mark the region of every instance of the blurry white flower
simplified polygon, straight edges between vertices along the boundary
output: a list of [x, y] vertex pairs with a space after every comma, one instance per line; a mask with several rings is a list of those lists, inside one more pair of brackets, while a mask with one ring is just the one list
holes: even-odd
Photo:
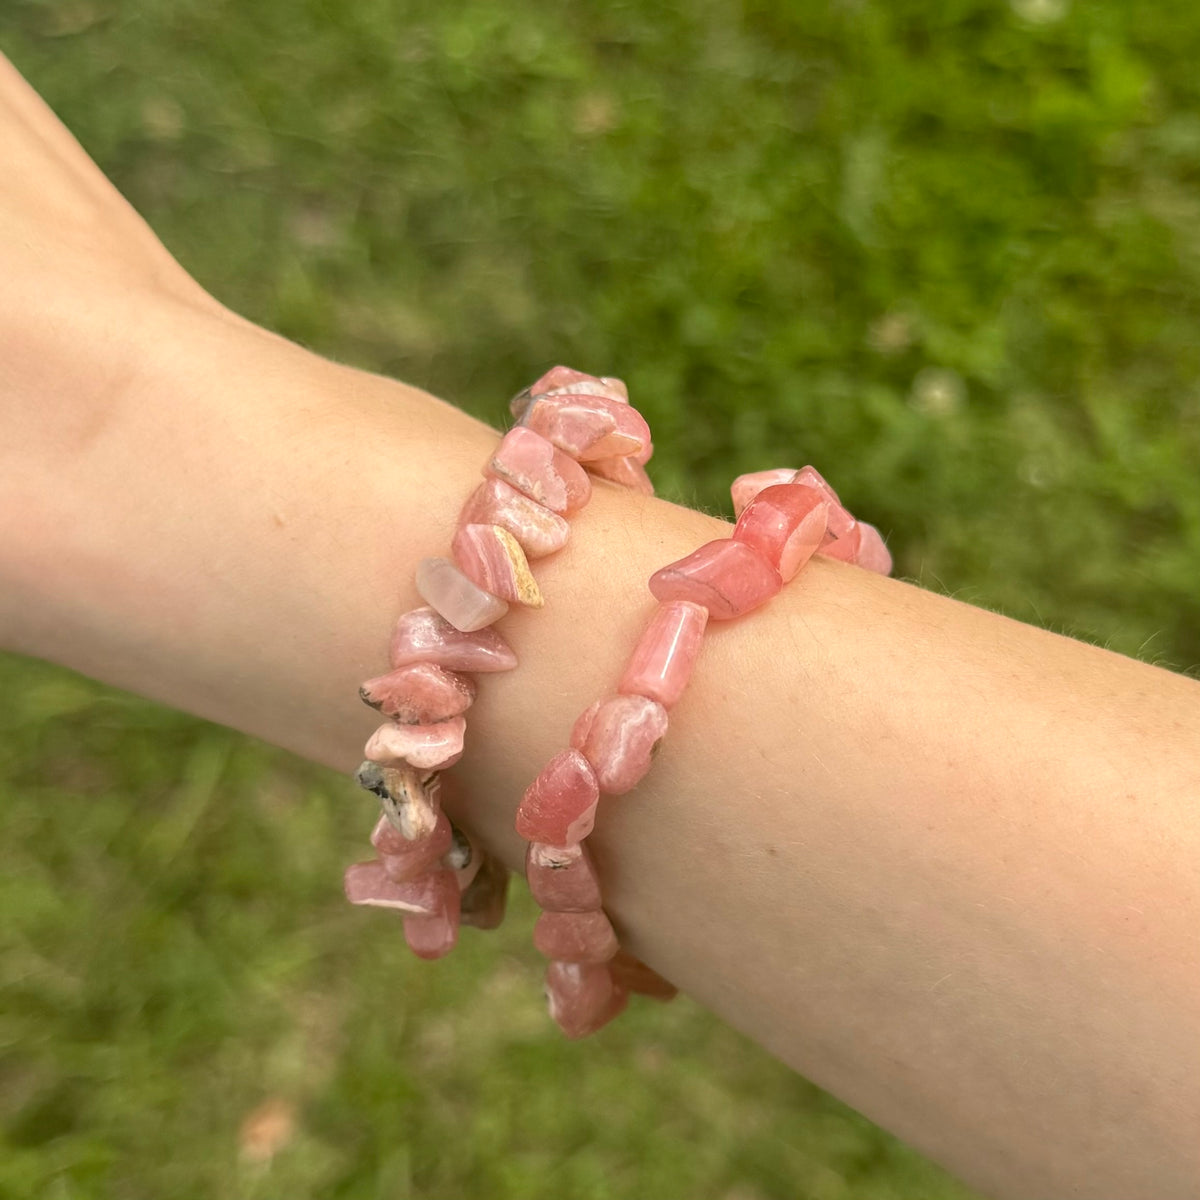
[[949, 368], [927, 367], [918, 372], [913, 381], [910, 397], [910, 404], [917, 411], [933, 416], [947, 415], [961, 408], [966, 399], [966, 386], [961, 376]]
[[886, 355], [898, 354], [908, 349], [914, 341], [915, 333], [912, 320], [905, 314], [898, 312], [891, 312], [883, 315], [873, 322], [868, 331], [867, 336], [868, 345], [877, 352]]
[[1010, 0], [1011, 6], [1018, 17], [1032, 24], [1047, 24], [1063, 19], [1069, 8], [1069, 0]]

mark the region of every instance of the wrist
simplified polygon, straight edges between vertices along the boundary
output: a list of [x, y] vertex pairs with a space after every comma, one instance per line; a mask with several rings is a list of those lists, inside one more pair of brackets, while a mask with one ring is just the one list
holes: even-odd
[[143, 298], [123, 312], [109, 311], [104, 329], [92, 322], [72, 321], [70, 348], [62, 346], [54, 322], [45, 313], [7, 324], [13, 350], [6, 362], [6, 384], [0, 415], [5, 436], [0, 439], [0, 647], [46, 657], [62, 632], [50, 616], [66, 594], [90, 590], [92, 556], [79, 553], [81, 544], [96, 540], [87, 533], [107, 513], [126, 503], [138, 503], [139, 474], [122, 462], [161, 454], [161, 448], [148, 445], [148, 415], [161, 425], [182, 391], [178, 375], [184, 374], [190, 333], [194, 325], [214, 318], [174, 303], [147, 303]]
[[[387, 627], [398, 564], [442, 510], [451, 521], [456, 495], [438, 505], [437, 494], [477, 471], [480, 454], [496, 437], [486, 426], [418, 390], [334, 364], [229, 315], [162, 311], [142, 327], [137, 354], [86, 438], [58, 438], [24, 456], [21, 476], [5, 478], [7, 526], [0, 534], [0, 636], [7, 645], [271, 739], [285, 740], [261, 713], [295, 706], [245, 686], [246, 676], [287, 679], [289, 667], [271, 656], [291, 653], [279, 634], [329, 622], [329, 608], [344, 605], [347, 593], [363, 588], [384, 611], [363, 630]], [[357, 686], [359, 662], [344, 663], [351, 699]]]
[[[247, 443], [257, 422], [269, 422], [273, 391], [263, 383], [278, 375], [282, 363], [305, 352], [223, 311], [167, 302], [140, 305], [112, 338], [80, 336], [70, 357], [47, 354], [48, 372], [38, 375], [28, 354], [18, 361], [14, 385], [6, 397], [3, 419], [14, 436], [0, 442], [0, 646], [82, 668], [74, 643], [120, 625], [137, 575], [152, 593], [157, 571], [190, 570], [179, 560], [189, 550], [185, 539], [154, 536], [170, 527], [168, 515], [190, 507], [196, 514], [183, 525], [199, 544], [205, 532], [205, 485], [236, 473], [257, 474]], [[61, 378], [66, 358], [71, 378]]]

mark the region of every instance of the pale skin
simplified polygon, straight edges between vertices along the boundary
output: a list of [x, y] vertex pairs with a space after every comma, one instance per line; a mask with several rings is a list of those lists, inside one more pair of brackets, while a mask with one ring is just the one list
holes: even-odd
[[[770, 1051], [989, 1195], [1016, 1200], [1195, 1200], [1200, 1182], [1200, 682], [851, 567], [818, 560], [754, 617], [711, 627], [701, 661], [651, 773], [637, 791], [603, 806], [594, 841], [613, 919], [628, 948]], [[497, 433], [422, 391], [322, 360], [232, 315], [188, 278], [13, 69], [0, 62], [0, 249], [0, 643], [259, 736], [342, 771], [353, 769], [374, 719], [355, 697], [359, 681], [384, 669], [387, 633], [396, 615], [419, 602], [410, 580], [417, 559], [446, 551], [456, 516]], [[515, 868], [523, 853], [512, 823], [517, 798], [547, 757], [565, 743], [572, 717], [614, 682], [651, 603], [644, 582], [653, 570], [729, 529], [716, 518], [600, 484], [562, 553], [536, 566], [547, 608], [510, 614], [501, 627], [522, 660], [518, 671], [484, 679], [471, 718], [456, 815]]]

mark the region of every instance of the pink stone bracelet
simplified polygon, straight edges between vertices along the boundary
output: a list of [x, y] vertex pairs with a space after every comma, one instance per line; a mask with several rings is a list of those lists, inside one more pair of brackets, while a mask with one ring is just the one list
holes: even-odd
[[347, 898], [354, 904], [394, 909], [401, 914], [409, 948], [423, 958], [440, 958], [455, 946], [460, 923], [494, 929], [504, 918], [508, 871], [452, 825], [441, 808], [442, 771], [460, 758], [464, 749], [466, 714], [477, 694], [474, 675], [509, 670], [518, 665], [514, 652], [492, 626], [514, 604], [537, 608], [545, 603], [528, 563], [557, 551], [567, 543], [569, 515], [586, 505], [592, 491], [588, 471], [648, 494], [654, 491], [643, 466], [653, 452], [645, 420], [629, 405], [624, 383], [558, 366], [511, 402], [519, 424], [508, 431], [484, 469], [484, 480], [465, 502], [451, 545], [452, 558], [426, 558], [416, 566], [416, 588], [427, 604], [400, 616], [388, 647], [392, 670], [361, 685], [360, 697], [387, 718], [367, 742], [357, 782], [380, 798], [383, 811], [370, 838], [378, 857], [347, 868], [344, 882]]
[[817, 552], [887, 574], [893, 564], [882, 538], [873, 527], [856, 521], [814, 467], [743, 474], [731, 487], [738, 522], [731, 537], [713, 541], [651, 575], [648, 588], [658, 601], [612, 696], [595, 701], [575, 722], [568, 747], [552, 757], [523, 795], [516, 817], [516, 830], [527, 840], [526, 873], [532, 895], [543, 910], [534, 929], [534, 944], [549, 960], [545, 988], [552, 1017], [569, 1038], [594, 1033], [624, 1009], [631, 991], [669, 1000], [676, 990], [647, 966], [620, 949], [614, 928], [603, 910], [599, 880], [587, 845], [601, 794], [621, 795], [633, 789], [646, 773], [668, 726], [668, 712], [680, 699], [694, 668], [708, 620], [733, 620], [768, 602]]

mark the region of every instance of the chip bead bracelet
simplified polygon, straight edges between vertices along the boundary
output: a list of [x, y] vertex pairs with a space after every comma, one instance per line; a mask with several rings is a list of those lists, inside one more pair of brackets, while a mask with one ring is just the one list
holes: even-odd
[[394, 626], [389, 645], [390, 672], [362, 683], [360, 698], [387, 719], [367, 741], [356, 780], [381, 800], [382, 812], [370, 837], [377, 858], [349, 866], [344, 877], [345, 894], [352, 904], [393, 909], [402, 915], [406, 943], [421, 958], [440, 958], [456, 945], [460, 923], [495, 929], [504, 916], [509, 871], [452, 824], [441, 806], [442, 771], [463, 756], [468, 712], [477, 694], [476, 675], [512, 670], [518, 658], [493, 626], [515, 604], [539, 609], [545, 602], [528, 563], [561, 550], [569, 535], [568, 517], [583, 507], [591, 496], [589, 472], [642, 492], [654, 491], [643, 466], [653, 452], [647, 422], [630, 406], [623, 382], [557, 366], [516, 397], [510, 406], [519, 423], [505, 434], [461, 512], [448, 557], [425, 558], [416, 566], [416, 587], [426, 605], [403, 614]]
[[695, 666], [708, 622], [737, 619], [766, 603], [817, 553], [887, 574], [892, 560], [877, 529], [856, 520], [813, 466], [759, 471], [737, 478], [731, 488], [737, 520], [732, 536], [712, 541], [651, 575], [648, 588], [658, 602], [633, 650], [614, 694], [597, 700], [579, 716], [570, 734], [570, 746], [551, 757], [523, 795], [516, 817], [516, 829], [527, 842], [526, 874], [531, 893], [542, 910], [534, 930], [534, 944], [549, 961], [545, 984], [551, 1016], [568, 1037], [579, 1038], [597, 1031], [625, 1009], [631, 992], [668, 1000], [676, 993], [672, 985], [620, 948], [617, 935], [603, 908], [600, 884], [586, 840], [593, 828], [600, 796], [626, 794], [642, 780], [668, 727], [668, 712], [681, 698]]

